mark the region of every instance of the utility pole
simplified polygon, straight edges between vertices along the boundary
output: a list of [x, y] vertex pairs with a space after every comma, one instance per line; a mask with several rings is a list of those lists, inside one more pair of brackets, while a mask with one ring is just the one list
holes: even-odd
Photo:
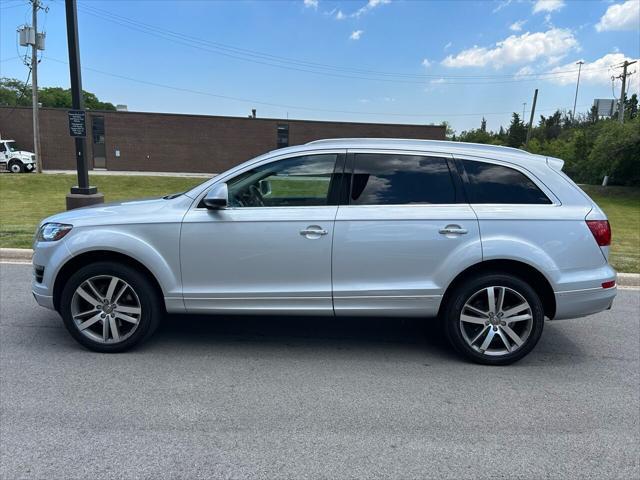
[[623, 73], [617, 78], [622, 78], [622, 83], [621, 94], [619, 103], [618, 114], [619, 123], [624, 124], [624, 105], [626, 85], [626, 81], [627, 77], [636, 72], [627, 73], [627, 68], [631, 65], [637, 63], [637, 61], [630, 62], [625, 60], [625, 61], [622, 65], [623, 69]]
[[527, 102], [523, 102], [523, 106], [522, 121], [524, 122], [526, 107]]
[[42, 171], [42, 164], [40, 154], [39, 116], [38, 93], [38, 77], [37, 73], [38, 65], [38, 43], [37, 39], [38, 35], [37, 25], [38, 11], [40, 8], [39, 0], [31, 0], [32, 6], [32, 25], [35, 35], [35, 40], [32, 46], [31, 64], [32, 86], [32, 108], [33, 124], [34, 152], [36, 160], [36, 171], [40, 174]]
[[[76, 0], [65, 0], [65, 6], [68, 46], [72, 102], [73, 112], [69, 112], [70, 122], [70, 132], [75, 138], [77, 173], [78, 185], [72, 187], [66, 197], [67, 210], [104, 202], [104, 195], [98, 192], [97, 187], [89, 186], [88, 168], [85, 155], [86, 148], [86, 124], [82, 88], [77, 19], [77, 7]], [[82, 119], [78, 131], [71, 132], [71, 117]]]
[[532, 129], [533, 121], [535, 113], [536, 106], [538, 93], [538, 89], [535, 89], [530, 117], [529, 123], [527, 131], [526, 138], [525, 147], [528, 146], [529, 141], [532, 133]]
[[576, 88], [576, 89], [573, 108], [572, 115], [572, 121], [576, 120], [575, 119], [575, 113], [577, 101], [579, 84], [580, 79], [581, 67], [584, 63], [583, 61], [576, 62], [576, 63], [579, 67]]

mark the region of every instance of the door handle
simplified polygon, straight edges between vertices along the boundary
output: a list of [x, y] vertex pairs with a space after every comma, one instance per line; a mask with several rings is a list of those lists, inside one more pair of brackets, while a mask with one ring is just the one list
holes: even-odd
[[468, 230], [457, 225], [447, 225], [447, 226], [439, 230], [439, 233], [445, 235], [451, 235], [449, 234], [458, 235], [467, 234]]
[[321, 236], [327, 235], [328, 233], [327, 231], [318, 226], [310, 226], [300, 231], [300, 235], [310, 238], [318, 238]]

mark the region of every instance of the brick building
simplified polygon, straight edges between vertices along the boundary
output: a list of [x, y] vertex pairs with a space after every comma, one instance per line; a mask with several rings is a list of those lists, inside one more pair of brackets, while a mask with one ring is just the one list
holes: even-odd
[[[87, 111], [87, 156], [90, 168], [101, 168], [116, 170], [217, 173], [258, 155], [279, 147], [301, 144], [322, 138], [371, 137], [429, 139], [445, 139], [445, 127], [438, 126], [315, 121], [134, 112]], [[75, 169], [75, 151], [74, 142], [68, 131], [67, 109], [42, 108], [40, 112], [41, 154], [44, 169]], [[33, 151], [31, 107], [0, 107], [0, 136], [14, 139], [22, 149]]]

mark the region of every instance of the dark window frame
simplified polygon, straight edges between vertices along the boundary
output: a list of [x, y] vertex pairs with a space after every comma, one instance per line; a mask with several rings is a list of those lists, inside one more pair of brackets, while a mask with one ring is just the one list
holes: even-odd
[[[455, 165], [462, 183], [463, 188], [469, 204], [486, 205], [526, 205], [549, 206], [558, 205], [555, 196], [549, 194], [547, 189], [541, 187], [540, 183], [534, 179], [533, 175], [526, 172], [516, 166], [506, 165], [488, 158], [472, 158], [454, 157]], [[490, 202], [480, 202], [474, 197], [474, 193], [471, 187], [473, 183], [466, 171], [464, 165], [464, 161], [474, 162], [497, 166], [509, 169], [519, 173], [537, 187], [537, 188], [548, 201], [545, 203], [518, 203], [504, 202], [500, 203]]]
[[[351, 151], [347, 153], [345, 167], [345, 173], [344, 177], [347, 183], [347, 188], [343, 187], [340, 196], [340, 205], [363, 206], [369, 207], [374, 206], [378, 206], [382, 207], [386, 206], [433, 207], [440, 207], [444, 205], [452, 205], [469, 203], [467, 197], [462, 181], [454, 163], [454, 159], [451, 154], [443, 153], [400, 151], [386, 150], [388, 151]], [[356, 161], [356, 155], [389, 155], [417, 156], [421, 157], [442, 159], [446, 161], [454, 191], [454, 201], [450, 203], [411, 203], [389, 204], [378, 204], [360, 205], [352, 203], [353, 183]]]

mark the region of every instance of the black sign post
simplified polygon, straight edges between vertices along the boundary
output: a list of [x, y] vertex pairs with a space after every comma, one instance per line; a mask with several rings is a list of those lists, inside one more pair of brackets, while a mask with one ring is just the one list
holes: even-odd
[[89, 186], [88, 168], [85, 156], [86, 146], [86, 116], [83, 103], [78, 34], [76, 0], [65, 0], [65, 6], [67, 30], [70, 73], [72, 101], [72, 110], [68, 112], [70, 134], [75, 140], [78, 185], [71, 187], [70, 192], [66, 198], [67, 210], [71, 209], [104, 202], [104, 196], [98, 192], [97, 187]]

